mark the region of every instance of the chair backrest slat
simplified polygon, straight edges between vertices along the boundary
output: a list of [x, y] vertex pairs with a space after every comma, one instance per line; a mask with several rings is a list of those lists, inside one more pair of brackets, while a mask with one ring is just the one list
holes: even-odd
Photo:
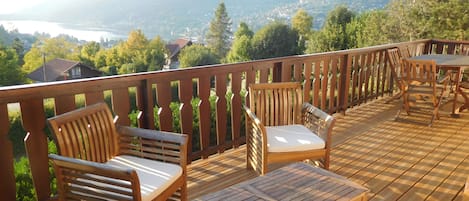
[[111, 112], [105, 103], [100, 103], [50, 118], [49, 121], [51, 127], [57, 144], [59, 153], [64, 156], [82, 159], [97, 162], [105, 162], [119, 153], [118, 146], [118, 138], [116, 129], [113, 120]]
[[399, 49], [397, 48], [391, 48], [393, 49], [388, 49], [387, 52], [390, 64], [391, 70], [392, 75], [398, 79], [400, 79], [402, 76], [402, 70], [401, 61], [402, 57]]
[[403, 67], [406, 72], [404, 75], [404, 79], [409, 83], [417, 82], [422, 83], [428, 83], [432, 85], [434, 89], [435, 92], [436, 88], [437, 70], [436, 62], [433, 60], [413, 60], [403, 59], [402, 62]]
[[295, 124], [301, 124], [301, 119], [302, 93], [301, 84], [294, 82], [286, 82], [282, 83], [273, 83], [251, 84], [249, 88], [250, 107], [253, 112], [265, 126], [273, 126]]

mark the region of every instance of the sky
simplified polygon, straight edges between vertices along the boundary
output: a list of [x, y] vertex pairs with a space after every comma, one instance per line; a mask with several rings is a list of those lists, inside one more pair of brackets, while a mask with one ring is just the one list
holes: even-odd
[[45, 0], [0, 0], [0, 14], [9, 14], [22, 9], [32, 6], [44, 1]]

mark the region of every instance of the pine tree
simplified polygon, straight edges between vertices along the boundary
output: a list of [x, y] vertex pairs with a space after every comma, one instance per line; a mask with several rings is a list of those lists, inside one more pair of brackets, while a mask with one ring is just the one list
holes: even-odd
[[230, 46], [230, 39], [232, 34], [231, 29], [231, 21], [226, 11], [225, 5], [222, 1], [215, 12], [215, 16], [210, 23], [209, 31], [206, 36], [207, 45], [212, 51], [215, 54], [220, 58], [224, 58], [229, 50]]

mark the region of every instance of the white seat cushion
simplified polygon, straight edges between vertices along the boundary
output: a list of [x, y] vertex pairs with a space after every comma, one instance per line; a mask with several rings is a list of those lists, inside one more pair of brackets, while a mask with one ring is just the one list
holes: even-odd
[[142, 198], [142, 200], [151, 200], [172, 184], [178, 177], [182, 175], [182, 169], [179, 165], [167, 163], [126, 155], [120, 155], [108, 161], [106, 164], [116, 167], [119, 167], [135, 169], [139, 178]]
[[270, 126], [266, 127], [267, 136], [268, 152], [281, 152], [302, 151], [320, 149], [325, 149], [325, 141], [317, 135], [310, 131], [309, 129], [302, 125], [286, 125], [282, 126]]

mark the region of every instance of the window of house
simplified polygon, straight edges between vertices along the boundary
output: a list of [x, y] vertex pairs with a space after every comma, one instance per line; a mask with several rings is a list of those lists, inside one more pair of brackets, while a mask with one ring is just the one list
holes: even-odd
[[74, 78], [80, 78], [81, 76], [81, 68], [79, 67], [75, 67], [71, 69], [71, 76], [72, 80]]

